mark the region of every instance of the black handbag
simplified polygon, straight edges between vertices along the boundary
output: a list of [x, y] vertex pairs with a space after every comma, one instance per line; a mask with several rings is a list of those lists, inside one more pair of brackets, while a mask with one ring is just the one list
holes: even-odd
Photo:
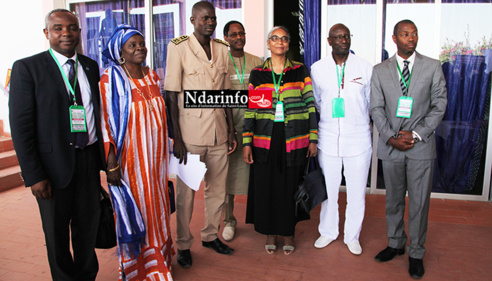
[[[301, 212], [309, 214], [311, 210], [322, 202], [327, 199], [327, 196], [325, 180], [323, 174], [316, 157], [314, 157], [309, 159], [306, 165], [305, 172], [298, 186], [298, 190], [296, 192], [294, 196], [295, 204], [295, 213], [298, 218], [301, 214]], [[309, 170], [311, 161], [314, 163], [314, 169]]]
[[101, 211], [99, 224], [96, 242], [96, 248], [101, 249], [107, 249], [115, 247], [117, 243], [115, 224], [113, 208], [110, 200], [109, 195], [104, 188], [100, 187], [100, 203]]

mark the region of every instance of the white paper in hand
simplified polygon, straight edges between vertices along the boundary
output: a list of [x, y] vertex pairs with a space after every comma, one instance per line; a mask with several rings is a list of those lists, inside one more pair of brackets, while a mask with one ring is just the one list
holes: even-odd
[[169, 174], [175, 174], [180, 177], [181, 180], [191, 188], [197, 192], [199, 188], [206, 171], [206, 167], [204, 163], [200, 161], [200, 155], [187, 153], [187, 163], [185, 166], [184, 163], [179, 164], [179, 159], [175, 157], [171, 154], [170, 158], [169, 169]]

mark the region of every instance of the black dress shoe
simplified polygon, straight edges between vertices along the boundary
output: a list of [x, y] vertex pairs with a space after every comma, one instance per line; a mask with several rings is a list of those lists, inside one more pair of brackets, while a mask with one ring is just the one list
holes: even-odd
[[234, 251], [234, 250], [223, 243], [217, 238], [215, 240], [208, 242], [202, 241], [202, 246], [209, 248], [213, 248], [217, 253], [224, 254], [228, 255], [233, 253]]
[[423, 264], [423, 259], [417, 259], [409, 257], [409, 273], [412, 278], [416, 279], [420, 279], [424, 275], [425, 271]]
[[190, 250], [189, 249], [187, 250], [178, 250], [178, 254], [177, 259], [179, 265], [184, 268], [188, 268], [191, 267], [192, 263], [192, 259]]
[[405, 251], [404, 248], [400, 249], [393, 248], [391, 247], [387, 247], [379, 253], [378, 254], [375, 258], [376, 261], [382, 262], [386, 262], [392, 260], [395, 256], [399, 255], [403, 255]]

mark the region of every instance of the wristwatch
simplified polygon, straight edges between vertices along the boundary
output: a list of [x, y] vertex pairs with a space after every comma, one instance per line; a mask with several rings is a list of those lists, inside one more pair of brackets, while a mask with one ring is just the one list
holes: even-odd
[[412, 136], [415, 143], [420, 142], [421, 140], [419, 137], [419, 135], [413, 131], [412, 132]]

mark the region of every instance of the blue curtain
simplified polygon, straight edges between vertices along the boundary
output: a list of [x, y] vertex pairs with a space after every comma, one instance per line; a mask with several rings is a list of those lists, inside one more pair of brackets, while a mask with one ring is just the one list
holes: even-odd
[[446, 113], [441, 123], [436, 130], [436, 145], [438, 157], [435, 162], [434, 181], [433, 192], [441, 192], [463, 194], [471, 193], [477, 183], [481, 183], [481, 173], [486, 151], [487, 132], [489, 123], [490, 97], [490, 71], [487, 67], [487, 56], [458, 55], [454, 62], [447, 62], [442, 65], [447, 85], [448, 103]]
[[304, 2], [304, 27], [305, 25], [304, 34], [304, 64], [308, 67], [309, 71], [312, 64], [320, 59], [320, 0], [308, 0]]

